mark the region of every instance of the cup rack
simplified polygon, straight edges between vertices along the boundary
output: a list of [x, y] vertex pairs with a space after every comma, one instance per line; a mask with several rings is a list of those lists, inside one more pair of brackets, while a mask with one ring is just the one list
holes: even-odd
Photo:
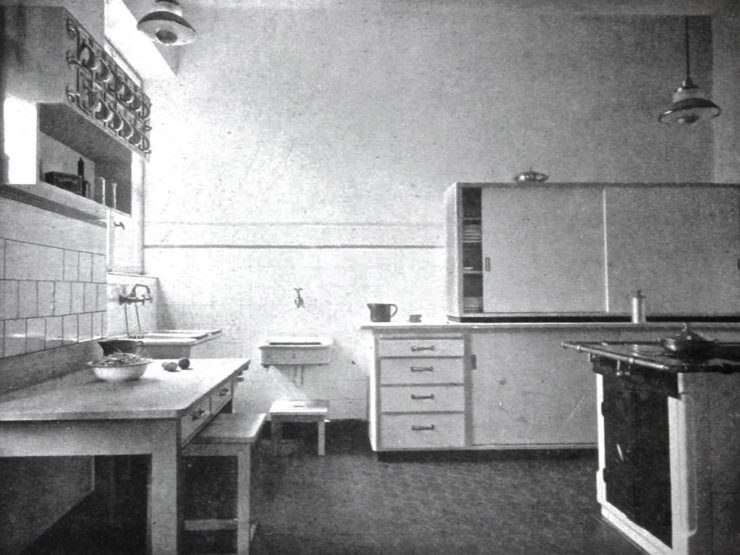
[[73, 86], [68, 85], [66, 91], [66, 99], [74, 105], [89, 119], [105, 130], [128, 148], [148, 158], [151, 152], [149, 139], [151, 104], [150, 99], [114, 60], [84, 29], [79, 23], [69, 16], [66, 25], [67, 34], [75, 43], [73, 49], [67, 50], [66, 61], [76, 72]]

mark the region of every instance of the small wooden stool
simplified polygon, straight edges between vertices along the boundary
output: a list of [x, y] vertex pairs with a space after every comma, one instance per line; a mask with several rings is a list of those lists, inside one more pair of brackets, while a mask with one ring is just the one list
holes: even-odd
[[186, 531], [208, 531], [236, 529], [237, 555], [248, 555], [250, 543], [257, 525], [250, 521], [250, 493], [251, 447], [256, 440], [266, 417], [264, 413], [255, 414], [243, 413], [222, 413], [217, 416], [187, 444], [181, 453], [185, 456], [203, 457], [208, 456], [237, 456], [237, 505], [236, 518], [230, 519], [184, 520], [184, 526]]
[[328, 412], [328, 405], [325, 401], [311, 400], [277, 400], [270, 407], [272, 453], [277, 456], [279, 444], [282, 438], [282, 422], [318, 422], [318, 456], [325, 456], [325, 425]]

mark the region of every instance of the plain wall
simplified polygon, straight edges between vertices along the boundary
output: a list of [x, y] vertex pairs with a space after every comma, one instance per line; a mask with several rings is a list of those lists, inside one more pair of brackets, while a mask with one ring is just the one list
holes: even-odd
[[[224, 338], [211, 344], [214, 356], [252, 356], [254, 362], [244, 394], [263, 411], [273, 397], [307, 396], [329, 399], [333, 418], [366, 418], [366, 368], [357, 328], [369, 319], [366, 302], [398, 303], [400, 320], [413, 312], [444, 317], [443, 191], [453, 181], [509, 181], [517, 173], [532, 168], [550, 175], [550, 181], [711, 181], [713, 169], [713, 128], [674, 129], [656, 122], [683, 77], [683, 18], [668, 16], [594, 16], [502, 10], [481, 3], [436, 2], [432, 3], [348, 3], [347, 7], [299, 9], [188, 7], [188, 18], [198, 31], [198, 40], [180, 51], [180, 73], [175, 81], [153, 83], [153, 152], [146, 180], [145, 271], [160, 278], [162, 317], [173, 327], [223, 327]], [[302, 384], [289, 372], [260, 369], [258, 344], [272, 334], [323, 333], [336, 339], [333, 364], [306, 370]], [[711, 27], [706, 17], [692, 18], [692, 75], [706, 90], [711, 90]], [[301, 288], [306, 308], [295, 308], [295, 288]]]

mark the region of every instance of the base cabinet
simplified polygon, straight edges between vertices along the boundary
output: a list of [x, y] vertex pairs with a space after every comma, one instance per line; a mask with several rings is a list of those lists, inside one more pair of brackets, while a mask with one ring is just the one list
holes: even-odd
[[373, 330], [369, 402], [370, 444], [375, 451], [413, 450], [488, 449], [534, 449], [593, 448], [597, 443], [595, 380], [587, 361], [574, 357], [559, 345], [575, 335], [596, 340], [616, 340], [619, 331], [607, 327], [586, 332], [583, 328], [532, 326], [497, 327], [486, 330], [462, 326], [450, 332], [435, 331], [435, 327], [417, 331], [410, 327], [391, 330]]
[[420, 449], [426, 450], [464, 448], [466, 444], [466, 385], [465, 346], [463, 334], [418, 334], [375, 334], [370, 387], [370, 435], [372, 448], [377, 451]]
[[521, 328], [494, 332], [470, 332], [470, 348], [476, 363], [471, 370], [471, 382], [472, 444], [477, 447], [544, 448], [567, 447], [593, 447], [596, 443], [596, 417], [594, 381], [586, 361], [576, 360], [560, 346], [561, 342], [574, 335], [591, 338], [596, 341], [616, 338], [617, 331], [606, 329], [597, 331], [532, 329]]

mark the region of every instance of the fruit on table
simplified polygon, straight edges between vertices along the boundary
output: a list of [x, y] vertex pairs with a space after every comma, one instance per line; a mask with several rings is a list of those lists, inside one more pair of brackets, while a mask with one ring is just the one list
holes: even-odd
[[177, 363], [172, 361], [173, 362], [164, 362], [162, 363], [162, 367], [167, 371], [173, 372], [178, 370], [178, 365]]
[[187, 358], [181, 358], [178, 362], [178, 366], [182, 369], [186, 369], [190, 368], [190, 360]]

